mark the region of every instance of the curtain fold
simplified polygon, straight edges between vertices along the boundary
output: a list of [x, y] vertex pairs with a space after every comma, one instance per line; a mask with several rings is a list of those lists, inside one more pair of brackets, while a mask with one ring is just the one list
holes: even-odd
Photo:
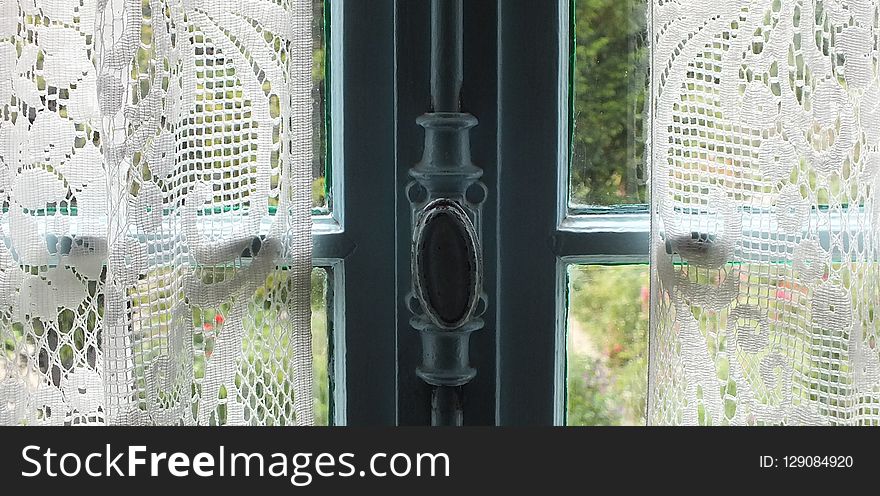
[[651, 121], [652, 301], [648, 419], [654, 424], [880, 424], [880, 162], [880, 76], [878, 72], [878, 2], [874, 0], [653, 0], [651, 7]]
[[310, 209], [312, 142], [311, 97], [311, 0], [0, 0], [0, 200], [3, 204], [0, 271], [0, 424], [307, 425], [313, 423], [309, 288], [311, 264]]

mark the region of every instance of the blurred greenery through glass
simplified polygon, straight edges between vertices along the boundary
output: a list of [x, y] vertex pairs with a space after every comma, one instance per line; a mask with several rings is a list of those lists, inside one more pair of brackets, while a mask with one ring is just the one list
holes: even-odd
[[[313, 212], [322, 213], [329, 209], [328, 195], [329, 185], [325, 178], [329, 161], [329, 137], [327, 131], [329, 123], [327, 89], [327, 49], [326, 42], [329, 31], [329, 19], [325, 17], [325, 4], [330, 0], [313, 0], [312, 38], [313, 48], [312, 82], [312, 123], [313, 135], [312, 182], [312, 198]], [[315, 420], [316, 425], [328, 425], [330, 414], [329, 344], [327, 319], [328, 287], [328, 272], [322, 268], [313, 268], [311, 276], [311, 328], [313, 357]], [[221, 326], [224, 320], [223, 314], [228, 310], [227, 305], [214, 309], [193, 308], [193, 323], [198, 331], [194, 336], [194, 344], [202, 354], [195, 358], [194, 371], [197, 376], [203, 376], [205, 365], [205, 353], [211, 355], [213, 343], [201, 333], [213, 331], [214, 326]], [[133, 67], [134, 77], [139, 73], [148, 74], [155, 61], [152, 26], [148, 21], [141, 25], [142, 44], [137, 51], [136, 61]], [[260, 323], [276, 318], [262, 309], [252, 309], [250, 321]], [[74, 312], [68, 310], [59, 314], [59, 325], [63, 328], [73, 329]], [[61, 361], [69, 368], [73, 367], [73, 347], [67, 346], [60, 349]], [[150, 0], [141, 0], [143, 16], [147, 19], [153, 15]], [[10, 339], [3, 343], [4, 352], [12, 358], [14, 354], [14, 342]], [[279, 115], [279, 99], [270, 99], [270, 114]], [[12, 325], [17, 336], [24, 336], [23, 326], [19, 323]], [[260, 329], [252, 329], [245, 339], [258, 339]], [[100, 314], [88, 316], [91, 329]], [[225, 423], [225, 407], [221, 407], [219, 423]], [[168, 319], [160, 313], [149, 318], [156, 320]], [[133, 88], [135, 100], [142, 87]], [[80, 350], [86, 345], [79, 339], [77, 345]], [[153, 356], [147, 352], [140, 360]], [[152, 303], [149, 297], [145, 297], [146, 305]], [[234, 68], [230, 68], [228, 74], [234, 76]], [[291, 385], [285, 384], [283, 389], [289, 390]], [[204, 86], [199, 82], [198, 89], [203, 90]], [[217, 274], [223, 275], [222, 268]], [[225, 397], [225, 390], [220, 393]]]
[[645, 425], [647, 385], [647, 352], [649, 305], [649, 269], [646, 265], [597, 266], [571, 265], [569, 269], [569, 287], [567, 343], [567, 425], [579, 426], [598, 425]]
[[314, 388], [314, 401], [315, 425], [322, 426], [329, 425], [330, 411], [329, 338], [330, 330], [327, 317], [329, 296], [328, 270], [317, 267], [312, 269], [311, 280], [311, 324]]
[[330, 206], [328, 197], [330, 185], [327, 179], [327, 175], [330, 157], [329, 134], [329, 104], [327, 84], [327, 75], [328, 71], [327, 58], [328, 52], [326, 43], [329, 33], [329, 17], [325, 18], [325, 4], [330, 0], [313, 0], [313, 11], [312, 34], [313, 38], [312, 93], [313, 158], [312, 163], [312, 206], [320, 212], [328, 210]]
[[647, 13], [647, 0], [573, 0], [573, 46], [571, 80], [571, 119], [570, 184], [569, 201], [571, 206], [630, 204], [645, 203], [645, 184], [644, 163], [645, 133], [644, 126], [648, 80]]

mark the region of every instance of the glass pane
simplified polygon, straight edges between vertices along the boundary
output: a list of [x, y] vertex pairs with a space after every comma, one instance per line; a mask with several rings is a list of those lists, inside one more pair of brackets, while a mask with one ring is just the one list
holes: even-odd
[[611, 266], [590, 266], [574, 265], [569, 268], [569, 296], [567, 346], [567, 424], [575, 426], [594, 425], [644, 425], [647, 389], [647, 350], [649, 303], [649, 269], [647, 265]]
[[329, 182], [327, 178], [327, 172], [329, 161], [328, 127], [329, 123], [329, 102], [326, 82], [328, 70], [327, 65], [327, 40], [329, 33], [329, 9], [326, 13], [328, 17], [325, 19], [325, 0], [313, 0], [313, 21], [312, 25], [313, 39], [313, 66], [312, 70], [313, 90], [313, 132], [312, 191], [313, 207], [317, 213], [325, 212], [329, 207]]
[[648, 50], [646, 24], [647, 0], [573, 0], [573, 47], [571, 83], [572, 106], [571, 111], [570, 206], [577, 206], [645, 203], [645, 187], [644, 158], [645, 136], [644, 130], [648, 76]]
[[327, 318], [328, 294], [330, 287], [328, 283], [328, 270], [321, 268], [313, 268], [311, 279], [311, 323], [314, 385], [315, 425], [322, 426], [329, 425], [330, 407], [329, 341], [329, 328]]

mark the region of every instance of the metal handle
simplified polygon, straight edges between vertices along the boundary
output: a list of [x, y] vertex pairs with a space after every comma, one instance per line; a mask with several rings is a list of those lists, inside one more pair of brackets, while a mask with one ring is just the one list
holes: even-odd
[[462, 425], [464, 413], [463, 387], [477, 374], [469, 364], [468, 349], [470, 334], [484, 326], [480, 316], [487, 306], [482, 289], [482, 259], [480, 225], [480, 212], [487, 188], [479, 181], [483, 171], [471, 162], [469, 130], [477, 124], [477, 119], [460, 109], [460, 92], [462, 84], [462, 0], [432, 0], [431, 111], [418, 118], [416, 122], [426, 130], [422, 160], [408, 171], [413, 179], [407, 190], [411, 206], [413, 234], [411, 275], [414, 288], [407, 301], [412, 314], [411, 326], [421, 334], [422, 362], [416, 372], [425, 382], [434, 387], [431, 403], [432, 425]]

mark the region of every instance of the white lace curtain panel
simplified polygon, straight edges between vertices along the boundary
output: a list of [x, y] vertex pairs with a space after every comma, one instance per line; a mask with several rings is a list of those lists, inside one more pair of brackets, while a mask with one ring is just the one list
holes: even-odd
[[648, 422], [658, 424], [880, 424], [880, 169], [880, 77], [878, 73], [878, 0], [652, 0], [650, 18], [652, 51], [651, 80], [652, 299]]
[[309, 291], [311, 263], [310, 213], [311, 141], [312, 0], [0, 0], [0, 345], [0, 424], [307, 425], [313, 422]]

